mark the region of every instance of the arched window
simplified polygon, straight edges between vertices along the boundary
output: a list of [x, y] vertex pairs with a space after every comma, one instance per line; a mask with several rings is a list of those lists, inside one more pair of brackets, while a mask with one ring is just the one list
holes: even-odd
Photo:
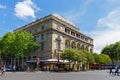
[[81, 44], [77, 43], [77, 47], [76, 47], [78, 51], [80, 49], [80, 45]]
[[75, 42], [72, 42], [71, 44], [71, 48], [75, 49], [76, 47]]
[[87, 45], [85, 49], [86, 50], [88, 51], [89, 50]]
[[84, 50], [84, 45], [81, 45], [81, 49]]
[[60, 41], [56, 40], [56, 49], [59, 50], [60, 50]]
[[66, 39], [65, 42], [65, 48], [70, 48], [70, 41]]
[[56, 49], [59, 50], [61, 49], [61, 44], [60, 46], [61, 40], [60, 36], [59, 35], [56, 39]]

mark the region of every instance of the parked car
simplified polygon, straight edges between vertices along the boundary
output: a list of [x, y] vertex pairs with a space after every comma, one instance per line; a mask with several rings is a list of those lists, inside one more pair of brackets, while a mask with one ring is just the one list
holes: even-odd
[[120, 69], [120, 66], [118, 65], [114, 65], [113, 64], [112, 69], [116, 69], [116, 68]]
[[6, 71], [14, 71], [12, 67], [8, 66], [6, 66]]

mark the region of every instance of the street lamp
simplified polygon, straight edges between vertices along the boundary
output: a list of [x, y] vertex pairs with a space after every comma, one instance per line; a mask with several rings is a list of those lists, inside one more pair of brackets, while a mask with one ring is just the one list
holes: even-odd
[[58, 67], [58, 72], [59, 70], [59, 48], [57, 52], [58, 56], [58, 63], [57, 61]]
[[60, 49], [57, 49], [55, 50], [57, 55], [56, 58], [57, 56], [57, 62], [58, 72], [59, 70], [59, 65], [60, 61], [59, 63], [60, 58], [59, 57], [59, 53]]
[[39, 69], [40, 58], [38, 57], [37, 57], [37, 72]]
[[60, 46], [61, 42], [61, 39], [59, 35], [56, 40], [57, 48], [56, 46], [57, 49], [56, 50], [58, 57], [57, 55], [58, 59], [58, 63], [57, 61], [58, 67], [58, 72], [59, 70], [59, 52], [61, 48], [61, 44]]

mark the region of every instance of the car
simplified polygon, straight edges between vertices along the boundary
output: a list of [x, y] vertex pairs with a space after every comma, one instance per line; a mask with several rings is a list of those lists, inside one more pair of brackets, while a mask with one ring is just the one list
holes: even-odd
[[12, 67], [8, 66], [5, 67], [6, 71], [14, 71]]
[[118, 69], [116, 68], [120, 69], [120, 66], [118, 65], [114, 65], [113, 64], [112, 69]]

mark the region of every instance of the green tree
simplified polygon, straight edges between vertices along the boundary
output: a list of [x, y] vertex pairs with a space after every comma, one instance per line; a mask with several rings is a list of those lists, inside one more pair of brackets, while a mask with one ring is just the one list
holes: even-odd
[[70, 61], [71, 62], [75, 60], [75, 53], [76, 53], [74, 49], [65, 49], [64, 53], [63, 53], [60, 55], [61, 59]]
[[17, 57], [24, 56], [28, 55], [32, 53], [39, 48], [36, 42], [35, 42], [33, 37], [32, 34], [29, 33], [24, 31], [20, 31], [15, 33], [9, 32], [8, 32], [4, 35], [0, 41], [1, 48], [0, 46], [1, 52], [1, 56], [2, 58], [11, 57], [16, 57], [19, 56]]
[[99, 54], [95, 53], [93, 54], [95, 61], [95, 63], [100, 64], [107, 64], [111, 62], [111, 60], [109, 56], [105, 54]]
[[120, 42], [116, 42], [116, 43], [108, 45], [102, 49], [101, 54], [105, 54], [109, 55], [112, 61], [116, 61], [120, 60]]
[[82, 51], [84, 54], [85, 55], [85, 59], [86, 63], [89, 63], [87, 64], [92, 63], [95, 61], [94, 58], [93, 53], [91, 53], [87, 51]]
[[117, 46], [116, 49], [116, 54], [117, 52], [116, 56], [116, 60], [119, 61], [120, 59], [120, 42], [117, 42], [116, 45]]
[[95, 53], [93, 53], [93, 58], [94, 56], [95, 63], [99, 64], [100, 62], [99, 54]]
[[75, 56], [76, 60], [75, 61], [81, 62], [85, 61], [85, 55], [81, 50], [77, 50], [76, 54], [76, 58]]
[[1, 50], [1, 57], [3, 58], [7, 58], [5, 57], [10, 56], [10, 52], [12, 55], [12, 49], [13, 51], [12, 47], [14, 39], [14, 34], [11, 32], [7, 32], [1, 39], [0, 43], [1, 47], [0, 46]]
[[107, 64], [111, 62], [111, 60], [109, 56], [104, 54], [100, 54], [99, 57], [100, 60], [99, 61], [100, 64]]
[[[28, 55], [32, 53], [39, 48], [38, 45], [34, 40], [34, 39], [33, 35], [27, 32], [19, 31], [21, 32], [16, 32], [15, 35], [14, 47], [14, 49], [15, 47], [14, 52], [17, 53], [17, 56], [23, 56]], [[18, 45], [19, 45], [19, 46], [18, 47]]]
[[75, 61], [76, 53], [77, 52], [73, 49], [66, 49], [63, 51], [65, 52], [60, 55], [61, 59], [66, 60], [70, 61], [69, 62], [69, 71], [70, 69], [70, 63], [73, 61]]
[[2, 47], [2, 43], [1, 45], [2, 38], [0, 38], [0, 57], [1, 59]]

